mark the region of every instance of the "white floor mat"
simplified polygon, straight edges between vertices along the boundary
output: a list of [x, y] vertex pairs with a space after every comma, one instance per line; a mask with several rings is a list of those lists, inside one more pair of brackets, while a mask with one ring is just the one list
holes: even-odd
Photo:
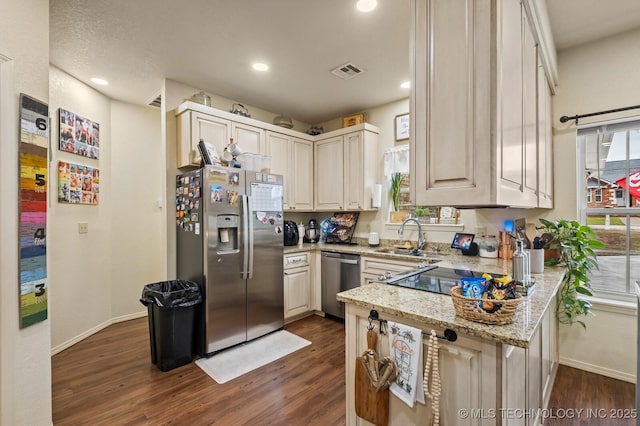
[[195, 363], [219, 384], [224, 383], [285, 356], [311, 344], [311, 342], [287, 331], [281, 330], [234, 348], [226, 350], [211, 357], [198, 359]]

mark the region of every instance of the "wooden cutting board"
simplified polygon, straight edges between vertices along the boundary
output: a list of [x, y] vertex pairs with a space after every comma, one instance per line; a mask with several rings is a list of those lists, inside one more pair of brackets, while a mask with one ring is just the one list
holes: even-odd
[[[378, 426], [385, 426], [388, 424], [389, 412], [389, 388], [379, 392], [371, 385], [369, 377], [362, 363], [362, 356], [356, 357], [355, 374], [355, 409], [358, 416]], [[368, 330], [367, 335], [367, 341], [368, 349], [376, 350], [377, 333], [372, 330]]]

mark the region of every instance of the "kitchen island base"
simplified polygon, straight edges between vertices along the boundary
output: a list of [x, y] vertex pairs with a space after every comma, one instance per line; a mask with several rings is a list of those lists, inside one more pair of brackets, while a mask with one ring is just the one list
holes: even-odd
[[[439, 365], [442, 388], [440, 399], [440, 425], [537, 425], [542, 423], [542, 409], [547, 405], [557, 369], [557, 357], [555, 309], [548, 309], [527, 347], [518, 347], [458, 332], [458, 339], [454, 342], [439, 340]], [[346, 302], [346, 391], [347, 425], [371, 425], [355, 414], [354, 370], [354, 360], [363, 353], [367, 346], [367, 331], [370, 309]], [[426, 405], [416, 402], [412, 408], [391, 394], [389, 406], [389, 425], [417, 425], [430, 424], [433, 415], [429, 398]], [[427, 333], [433, 329], [441, 337], [445, 329], [408, 318], [401, 318], [385, 312], [378, 307], [371, 306], [379, 311], [381, 319], [418, 328]], [[388, 355], [388, 335], [379, 335], [376, 351], [382, 356]], [[427, 339], [423, 341], [423, 364], [427, 351]]]

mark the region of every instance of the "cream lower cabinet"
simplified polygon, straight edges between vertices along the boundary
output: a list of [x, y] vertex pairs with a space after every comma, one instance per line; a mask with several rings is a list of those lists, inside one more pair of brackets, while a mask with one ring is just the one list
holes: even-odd
[[[537, 95], [538, 76], [536, 35], [529, 22], [527, 11], [520, 0], [473, 0], [462, 2], [443, 0], [415, 0], [413, 34], [415, 63], [410, 107], [414, 121], [411, 127], [411, 152], [412, 198], [416, 204], [426, 205], [538, 207], [538, 175], [541, 171], [538, 161], [538, 134]], [[545, 126], [550, 128], [551, 123], [546, 121]]]
[[377, 132], [373, 131], [371, 126], [361, 125], [364, 130], [355, 131], [314, 142], [315, 203], [315, 210], [319, 211], [348, 210], [372, 210], [371, 203], [371, 197], [376, 178]]
[[313, 143], [275, 132], [266, 131], [266, 153], [271, 156], [271, 173], [284, 175], [283, 206], [285, 210], [296, 210], [309, 211], [313, 210]]
[[284, 315], [285, 321], [289, 320], [293, 320], [308, 314], [321, 311], [321, 284], [320, 269], [321, 255], [320, 251], [305, 252], [286, 254], [283, 256], [284, 266]]
[[[494, 343], [464, 336], [459, 334], [457, 342], [448, 342], [440, 341], [439, 362], [442, 388], [440, 399], [440, 425], [492, 425], [497, 423], [492, 419], [481, 419], [461, 416], [459, 410], [475, 408], [479, 412], [488, 413], [497, 406], [497, 394], [495, 390], [497, 345]], [[366, 337], [369, 311], [351, 304], [346, 304], [346, 383], [347, 425], [371, 425], [355, 415], [354, 386], [354, 372], [356, 357], [361, 355], [366, 348]], [[430, 424], [432, 413], [430, 404], [425, 405], [417, 403], [411, 408], [395, 396], [390, 395], [389, 424], [402, 426]], [[382, 355], [388, 355], [388, 335], [378, 336], [377, 352]], [[380, 313], [381, 318], [420, 328], [424, 330], [424, 326], [407, 320]], [[426, 358], [427, 345], [423, 345], [423, 363]], [[436, 333], [442, 335], [443, 329], [435, 328]]]
[[[516, 347], [458, 333], [456, 342], [439, 340], [439, 369], [441, 380], [440, 425], [540, 425], [542, 408], [547, 406], [557, 367], [557, 333], [553, 332], [556, 322], [554, 309], [550, 307], [527, 348]], [[369, 310], [352, 304], [347, 304], [345, 321], [346, 337], [346, 381], [347, 425], [371, 425], [355, 414], [354, 387], [355, 359], [366, 350], [366, 338]], [[389, 425], [400, 425], [404, 426], [429, 424], [432, 417], [431, 405], [427, 399], [427, 406], [416, 402], [411, 409], [394, 395], [390, 395]], [[407, 318], [401, 318], [379, 311], [380, 318], [419, 328], [425, 332], [435, 331], [439, 336], [444, 334], [443, 328], [426, 325]], [[388, 355], [388, 335], [379, 336], [376, 351], [382, 355]], [[425, 339], [421, 363], [426, 361], [427, 348]]]

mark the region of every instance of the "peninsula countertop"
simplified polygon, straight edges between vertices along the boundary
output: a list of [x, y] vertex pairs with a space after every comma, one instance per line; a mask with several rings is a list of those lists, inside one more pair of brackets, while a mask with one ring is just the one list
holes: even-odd
[[[436, 326], [453, 329], [457, 332], [519, 347], [527, 348], [544, 314], [557, 293], [564, 271], [563, 267], [545, 267], [545, 274], [535, 274], [535, 290], [523, 298], [511, 324], [503, 325], [488, 325], [463, 319], [456, 316], [451, 296], [438, 294], [381, 283], [374, 283], [346, 291], [337, 294], [337, 300], [352, 304], [369, 309], [376, 309], [382, 316], [386, 313], [401, 318], [405, 318], [420, 322], [428, 326]], [[438, 266], [500, 274], [511, 274], [511, 261], [454, 255], [446, 255]]]
[[[370, 284], [336, 294], [338, 300], [399, 317], [414, 320], [429, 326], [438, 326], [452, 329], [457, 332], [519, 347], [527, 348], [543, 316], [557, 292], [564, 274], [564, 267], [545, 267], [544, 274], [532, 274], [536, 282], [534, 291], [524, 298], [514, 316], [513, 323], [506, 325], [488, 325], [463, 319], [456, 316], [451, 296], [438, 294], [379, 283]], [[438, 260], [437, 266], [501, 274], [512, 274], [511, 260], [483, 258], [476, 256], [464, 256], [457, 250], [445, 250], [440, 254], [429, 256]], [[416, 261], [416, 268], [425, 258], [408, 255], [389, 254], [365, 245], [323, 244], [305, 244], [304, 245], [285, 247], [284, 254], [309, 251], [327, 251], [357, 254], [389, 259]]]

